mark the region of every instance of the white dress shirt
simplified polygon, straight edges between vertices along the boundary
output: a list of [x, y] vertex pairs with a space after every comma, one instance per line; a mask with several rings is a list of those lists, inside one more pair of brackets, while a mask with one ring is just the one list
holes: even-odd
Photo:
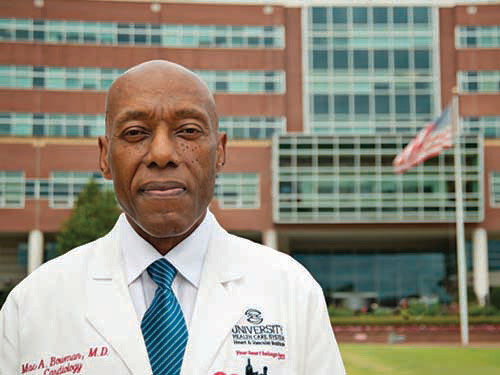
[[[164, 257], [178, 270], [173, 282], [172, 289], [178, 300], [183, 313], [188, 331], [200, 282], [202, 268], [214, 219], [213, 215], [207, 209], [207, 214], [201, 224], [186, 238], [169, 251]], [[119, 219], [119, 234], [126, 278], [129, 291], [139, 322], [141, 322], [145, 312], [152, 302], [157, 286], [147, 272], [148, 266], [163, 256], [149, 243], [136, 233], [123, 213]]]

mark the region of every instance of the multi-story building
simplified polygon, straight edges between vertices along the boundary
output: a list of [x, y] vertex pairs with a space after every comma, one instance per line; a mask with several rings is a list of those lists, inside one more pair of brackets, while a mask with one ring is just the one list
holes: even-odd
[[500, 6], [483, 1], [319, 1], [183, 1], [9, 0], [0, 2], [0, 287], [25, 276], [27, 259], [35, 259], [43, 245], [46, 260], [55, 255], [55, 237], [63, 221], [69, 216], [75, 198], [90, 176], [105, 184], [97, 171], [97, 136], [104, 132], [104, 98], [111, 81], [131, 66], [150, 59], [169, 59], [197, 72], [214, 92], [220, 118], [220, 128], [229, 135], [228, 162], [218, 178], [212, 210], [226, 229], [291, 254], [309, 269], [331, 297], [353, 301], [372, 299], [389, 306], [408, 296], [436, 297], [449, 302], [456, 286], [454, 169], [452, 151], [447, 151], [399, 176], [393, 173], [392, 160], [411, 138], [449, 103], [455, 86], [459, 96], [460, 121], [464, 130], [462, 141], [462, 163], [468, 266], [472, 269], [472, 255], [487, 251], [490, 283], [500, 286], [500, 116]]

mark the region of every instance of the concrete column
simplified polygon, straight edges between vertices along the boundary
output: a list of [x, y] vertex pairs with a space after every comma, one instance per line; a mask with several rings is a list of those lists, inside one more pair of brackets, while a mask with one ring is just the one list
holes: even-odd
[[473, 237], [473, 288], [480, 306], [485, 306], [489, 293], [489, 280], [488, 257], [488, 246], [487, 231], [483, 228], [478, 228], [474, 230]]
[[278, 237], [276, 231], [272, 229], [263, 232], [263, 244], [274, 249], [278, 250]]
[[28, 274], [32, 272], [37, 268], [43, 263], [44, 243], [44, 239], [43, 234], [40, 230], [34, 229], [29, 234], [28, 243], [27, 266], [27, 270]]

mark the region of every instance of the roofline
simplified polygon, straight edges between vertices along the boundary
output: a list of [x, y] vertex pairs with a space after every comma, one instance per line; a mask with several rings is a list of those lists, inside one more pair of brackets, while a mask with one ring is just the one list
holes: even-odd
[[499, 0], [440, 0], [437, 2], [434, 0], [346, 0], [90, 0], [93, 1], [101, 1], [124, 2], [170, 4], [174, 3], [179, 4], [193, 4], [234, 5], [249, 5], [272, 6], [297, 7], [322, 6], [372, 6], [376, 5], [380, 6], [420, 6], [445, 7], [452, 7], [462, 5], [499, 5]]

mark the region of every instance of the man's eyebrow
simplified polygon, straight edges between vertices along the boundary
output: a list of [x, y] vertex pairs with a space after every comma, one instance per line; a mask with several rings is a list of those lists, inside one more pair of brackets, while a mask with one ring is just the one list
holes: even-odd
[[192, 118], [200, 120], [207, 123], [209, 122], [209, 118], [208, 115], [199, 110], [192, 108], [181, 108], [183, 109], [176, 110], [174, 114], [175, 118]]
[[149, 119], [151, 116], [147, 113], [143, 111], [139, 110], [127, 110], [123, 112], [119, 114], [118, 114], [114, 121], [115, 126], [116, 125], [120, 125], [126, 122], [131, 120], [144, 119]]

